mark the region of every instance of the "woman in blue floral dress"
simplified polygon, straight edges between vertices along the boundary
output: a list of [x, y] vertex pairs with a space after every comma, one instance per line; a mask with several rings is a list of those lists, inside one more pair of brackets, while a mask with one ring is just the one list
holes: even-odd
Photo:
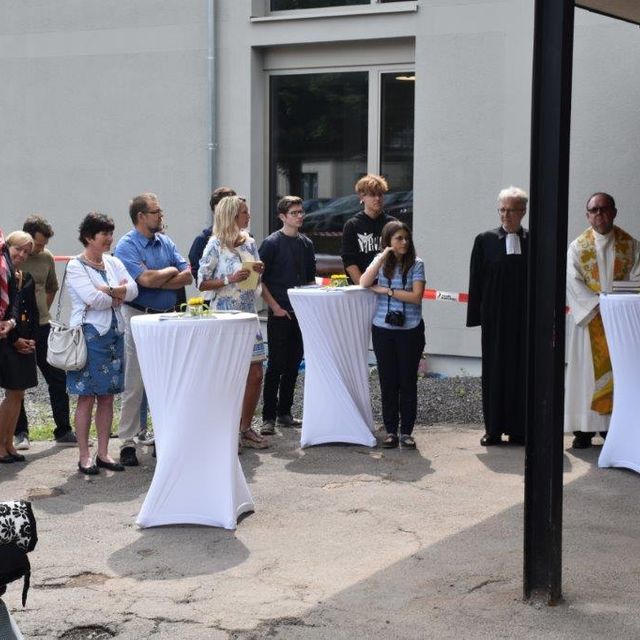
[[[122, 302], [133, 300], [137, 295], [137, 285], [119, 259], [108, 254], [113, 240], [114, 223], [112, 219], [103, 214], [92, 212], [84, 218], [79, 228], [79, 238], [85, 250], [69, 262], [65, 274], [72, 303], [70, 326], [82, 325], [87, 347], [87, 360], [83, 370], [67, 372], [67, 391], [78, 396], [75, 418], [75, 427], [79, 450], [78, 470], [82, 473], [95, 476], [99, 467], [121, 472], [125, 469], [109, 455], [108, 447], [113, 415], [113, 395], [122, 391], [124, 384], [124, 323], [120, 310]], [[93, 407], [97, 401], [95, 420], [98, 439], [97, 459], [92, 460], [89, 452], [88, 439]]]
[[[215, 208], [213, 229], [212, 234], [201, 259], [198, 274], [198, 286], [201, 291], [213, 291], [213, 297], [210, 304], [211, 309], [224, 310], [234, 310], [256, 313], [255, 301], [260, 289], [241, 289], [238, 284], [250, 277], [250, 271], [242, 267], [243, 262], [254, 262], [252, 268], [260, 274], [265, 268], [260, 260], [256, 243], [246, 230], [249, 226], [250, 214], [245, 200], [237, 196], [229, 196], [222, 199]], [[263, 376], [263, 362], [266, 358], [265, 347], [259, 323], [257, 323], [256, 338], [243, 401], [240, 428], [241, 445], [248, 447], [262, 449], [268, 446], [268, 441], [250, 426], [260, 395]]]

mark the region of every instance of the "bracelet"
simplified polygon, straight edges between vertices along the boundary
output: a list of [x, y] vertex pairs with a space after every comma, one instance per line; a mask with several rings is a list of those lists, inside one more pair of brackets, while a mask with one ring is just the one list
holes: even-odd
[[114, 297], [113, 287], [111, 286], [108, 287], [109, 291], [109, 295], [112, 297]]

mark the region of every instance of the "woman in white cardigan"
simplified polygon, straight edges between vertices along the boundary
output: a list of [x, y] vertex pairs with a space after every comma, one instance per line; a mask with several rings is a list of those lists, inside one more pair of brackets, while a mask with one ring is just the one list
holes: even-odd
[[[78, 396], [75, 418], [75, 427], [79, 450], [79, 472], [89, 475], [99, 474], [99, 467], [121, 472], [125, 469], [109, 455], [108, 448], [113, 416], [113, 395], [122, 391], [124, 382], [124, 323], [120, 309], [123, 302], [132, 300], [137, 296], [138, 288], [120, 260], [108, 254], [113, 240], [114, 223], [112, 219], [103, 214], [91, 212], [83, 220], [79, 228], [79, 240], [84, 246], [84, 251], [68, 263], [66, 277], [72, 304], [70, 326], [82, 325], [87, 347], [87, 361], [83, 370], [67, 372], [67, 392]], [[89, 433], [93, 406], [97, 399], [95, 418], [98, 446], [96, 458], [92, 460], [89, 451]]]

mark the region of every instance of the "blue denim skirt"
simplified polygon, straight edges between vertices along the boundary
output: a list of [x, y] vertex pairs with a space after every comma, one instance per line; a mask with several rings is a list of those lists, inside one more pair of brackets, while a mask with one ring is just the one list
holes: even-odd
[[90, 395], [96, 396], [117, 394], [122, 392], [124, 385], [124, 335], [117, 332], [117, 323], [114, 315], [111, 327], [107, 333], [101, 336], [92, 324], [83, 324], [83, 331], [87, 347], [87, 361], [84, 368], [79, 371], [67, 371], [67, 389], [69, 394], [85, 396]]

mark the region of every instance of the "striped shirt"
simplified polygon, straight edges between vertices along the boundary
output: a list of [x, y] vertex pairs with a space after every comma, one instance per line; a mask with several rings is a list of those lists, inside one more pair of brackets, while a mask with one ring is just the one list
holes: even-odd
[[[390, 298], [385, 294], [377, 294], [377, 304], [373, 324], [378, 327], [396, 330], [405, 330], [415, 328], [420, 322], [422, 318], [422, 304], [404, 303], [405, 322], [402, 327], [393, 326], [385, 323], [385, 317], [388, 311], [403, 311], [403, 303], [395, 298]], [[408, 272], [404, 286], [400, 269], [397, 265], [391, 281], [385, 276], [381, 267], [378, 276], [378, 284], [384, 287], [400, 290], [412, 291], [414, 281], [426, 282], [424, 271], [424, 262], [418, 257], [415, 262]]]

